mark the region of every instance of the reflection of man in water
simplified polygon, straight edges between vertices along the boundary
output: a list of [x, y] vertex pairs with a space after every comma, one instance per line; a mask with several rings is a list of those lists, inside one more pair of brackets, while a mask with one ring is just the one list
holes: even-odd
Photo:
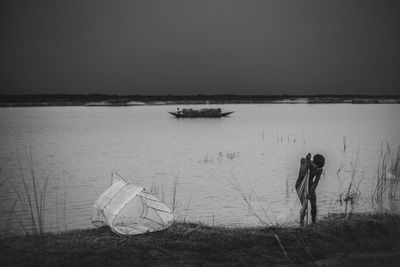
[[[311, 203], [311, 207], [312, 223], [316, 223], [316, 217], [317, 211], [315, 190], [318, 184], [321, 175], [323, 171], [323, 167], [325, 163], [325, 157], [319, 154], [314, 155], [313, 160], [311, 160], [311, 155], [309, 152], [306, 157], [300, 160], [300, 166], [299, 175], [295, 187], [301, 203], [302, 204], [302, 208], [300, 212], [300, 225], [303, 226], [304, 224], [304, 218], [307, 212], [308, 199]], [[306, 185], [307, 179], [308, 177], [308, 185]]]

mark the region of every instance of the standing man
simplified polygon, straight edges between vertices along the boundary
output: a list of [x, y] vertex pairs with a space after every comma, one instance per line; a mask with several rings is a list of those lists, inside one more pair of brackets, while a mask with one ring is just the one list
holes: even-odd
[[325, 163], [325, 157], [319, 154], [314, 155], [313, 160], [311, 160], [311, 155], [309, 152], [305, 158], [301, 158], [300, 163], [299, 175], [295, 187], [302, 206], [300, 213], [300, 226], [304, 226], [304, 218], [307, 212], [308, 200], [311, 202], [311, 209], [312, 223], [316, 223], [317, 208], [316, 203], [316, 196], [315, 191], [323, 171], [323, 167]]

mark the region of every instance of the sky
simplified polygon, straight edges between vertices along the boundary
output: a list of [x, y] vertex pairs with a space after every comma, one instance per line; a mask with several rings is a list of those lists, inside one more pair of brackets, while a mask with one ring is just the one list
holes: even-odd
[[180, 0], [161, 0], [125, 1], [94, 0], [36, 1], [1, 0], [0, 5], [0, 94], [71, 94], [168, 95], [227, 94], [371, 94], [400, 94], [400, 6], [397, 1], [341, 0], [330, 1], [288, 0]]

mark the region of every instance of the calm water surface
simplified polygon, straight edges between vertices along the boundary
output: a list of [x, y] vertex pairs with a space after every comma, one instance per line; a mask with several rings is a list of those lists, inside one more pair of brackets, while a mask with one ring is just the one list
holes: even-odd
[[[166, 112], [175, 110], [177, 106], [97, 107], [50, 107], [0, 108], [0, 155], [1, 181], [0, 192], [1, 231], [25, 224], [23, 210], [15, 191], [19, 191], [23, 197], [26, 193], [23, 188], [22, 176], [29, 185], [31, 178], [30, 160], [36, 177], [41, 185], [49, 175], [45, 213], [46, 223], [51, 230], [60, 230], [91, 227], [90, 217], [92, 205], [100, 194], [110, 185], [111, 172], [115, 171], [130, 181], [154, 191], [170, 206], [172, 202], [174, 180], [178, 183], [176, 194], [177, 202], [176, 212], [178, 217], [218, 225], [258, 225], [258, 221], [248, 208], [242, 196], [250, 197], [253, 208], [266, 221], [264, 210], [271, 220], [291, 220], [297, 217], [298, 209], [294, 187], [298, 172], [299, 159], [309, 152], [325, 154], [326, 160], [325, 172], [317, 189], [319, 216], [344, 209], [337, 200], [349, 184], [353, 167], [357, 159], [356, 180], [360, 185], [361, 197], [355, 208], [359, 211], [372, 211], [371, 196], [376, 183], [376, 172], [382, 144], [395, 148], [400, 142], [400, 105], [392, 104], [367, 105], [341, 104], [244, 104], [240, 105], [219, 105], [226, 111], [236, 111], [230, 117], [218, 119], [175, 119]], [[391, 203], [390, 209], [395, 210], [396, 204]]]

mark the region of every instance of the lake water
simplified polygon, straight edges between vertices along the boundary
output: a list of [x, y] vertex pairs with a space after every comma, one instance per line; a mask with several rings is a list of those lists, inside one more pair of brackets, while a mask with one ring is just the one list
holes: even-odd
[[[234, 105], [219, 105], [224, 111], [236, 111], [229, 117], [218, 119], [176, 119], [166, 112], [175, 110], [177, 106], [93, 107], [52, 107], [0, 108], [0, 192], [1, 231], [14, 231], [27, 223], [21, 203], [14, 191], [20, 192], [22, 199], [26, 195], [21, 178], [30, 183], [32, 168], [40, 186], [49, 177], [46, 197], [45, 220], [49, 230], [60, 230], [91, 227], [91, 207], [101, 193], [111, 184], [111, 172], [115, 171], [128, 180], [153, 191], [171, 207], [174, 181], [177, 182], [176, 196], [177, 202], [176, 211], [178, 218], [218, 225], [258, 225], [259, 221], [241, 196], [248, 197], [254, 210], [265, 221], [267, 216], [274, 221], [283, 219], [287, 222], [298, 216], [298, 205], [294, 185], [298, 174], [299, 160], [309, 152], [323, 154], [326, 158], [325, 171], [317, 189], [318, 216], [345, 210], [338, 200], [350, 183], [352, 169], [356, 170], [355, 178], [361, 193], [355, 207], [356, 211], [373, 211], [371, 198], [376, 182], [376, 174], [381, 148], [386, 149], [387, 144], [394, 149], [400, 144], [400, 105], [396, 104], [259, 104], [238, 104]], [[394, 211], [397, 203], [392, 203], [387, 208]]]

